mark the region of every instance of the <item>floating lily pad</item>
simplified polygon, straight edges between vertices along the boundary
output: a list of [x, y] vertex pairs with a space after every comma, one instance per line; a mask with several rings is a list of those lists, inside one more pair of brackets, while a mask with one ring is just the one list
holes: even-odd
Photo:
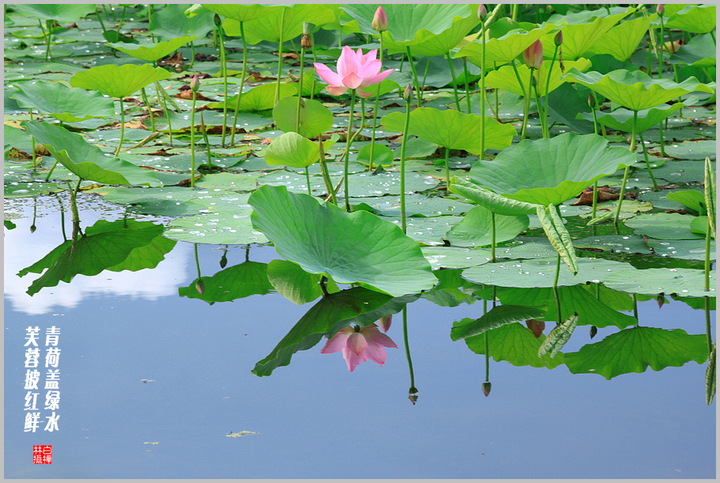
[[[472, 209], [473, 205], [448, 198], [436, 197], [430, 197], [419, 194], [414, 194], [410, 195], [406, 195], [406, 216], [411, 217], [419, 216], [426, 217], [434, 217], [446, 215], [460, 216], [466, 213]], [[380, 216], [393, 217], [399, 217], [401, 213], [401, 205], [399, 196], [383, 196], [381, 197], [374, 197], [358, 198], [357, 200], [351, 199], [351, 204], [365, 203], [372, 207], [375, 213]]]
[[[675, 258], [693, 260], [704, 260], [706, 251], [705, 248], [705, 237], [695, 240], [679, 240], [665, 241], [652, 239], [648, 239], [647, 243], [653, 250], [657, 254], [663, 257]], [[715, 241], [711, 240], [710, 245], [710, 260], [715, 260], [716, 256]]]
[[665, 147], [665, 152], [670, 156], [677, 159], [682, 159], [703, 160], [709, 156], [711, 160], [715, 160], [717, 145], [715, 140], [688, 141], [678, 144], [669, 145]]
[[12, 95], [22, 107], [37, 109], [39, 113], [50, 114], [61, 122], [72, 123], [96, 117], [111, 117], [115, 115], [115, 109], [113, 101], [96, 92], [92, 92], [79, 88], [70, 88], [60, 83], [53, 83], [39, 82], [34, 84], [23, 83], [18, 87], [22, 90]]
[[684, 297], [694, 297], [715, 296], [716, 278], [715, 271], [710, 271], [710, 290], [706, 292], [704, 288], [704, 274], [702, 270], [684, 269], [680, 268], [664, 269], [655, 269], [633, 270], [622, 270], [606, 275], [602, 281], [607, 287], [620, 291], [650, 295], [667, 294], [675, 293]]
[[487, 263], [491, 260], [491, 254], [489, 250], [453, 247], [422, 247], [422, 253], [431, 264], [434, 271], [440, 268], [466, 268]]
[[[495, 214], [483, 206], [477, 206], [468, 212], [461, 222], [455, 226], [447, 233], [446, 237], [453, 246], [468, 247], [475, 247], [488, 246], [494, 243], [498, 243], [513, 239], [520, 233], [528, 228], [529, 220], [527, 215], [508, 216]], [[495, 233], [493, 241], [492, 217], [494, 216]]]
[[[443, 245], [445, 242], [446, 235], [449, 230], [461, 222], [463, 218], [458, 216], [442, 216], [440, 217], [415, 217], [407, 218], [406, 222], [407, 236], [411, 238], [420, 244], [427, 245]], [[381, 217], [385, 220], [394, 224], [399, 227], [401, 226], [401, 221], [400, 217]]]
[[685, 215], [674, 213], [655, 213], [653, 214], [639, 215], [624, 222], [625, 225], [634, 229], [636, 233], [663, 240], [689, 240], [705, 238], [690, 231], [690, 224], [694, 217], [690, 215]]
[[[211, 304], [217, 302], [226, 302], [254, 295], [263, 295], [269, 293], [273, 287], [267, 276], [268, 264], [250, 261], [245, 262], [222, 270], [209, 277], [202, 277], [194, 281], [187, 287], [179, 287], [179, 296], [203, 300]], [[205, 290], [200, 294], [197, 289], [197, 281], [201, 279]]]

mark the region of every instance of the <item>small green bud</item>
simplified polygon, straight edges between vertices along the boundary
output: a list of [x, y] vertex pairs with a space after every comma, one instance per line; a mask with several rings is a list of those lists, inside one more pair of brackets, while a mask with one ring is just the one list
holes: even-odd
[[484, 382], [482, 385], [482, 391], [483, 393], [486, 397], [489, 396], [491, 389], [491, 383], [489, 382]]

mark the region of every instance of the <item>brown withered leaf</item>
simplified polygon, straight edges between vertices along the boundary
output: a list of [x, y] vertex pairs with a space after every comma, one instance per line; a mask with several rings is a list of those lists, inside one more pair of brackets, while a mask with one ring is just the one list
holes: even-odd
[[182, 55], [179, 51], [174, 54], [170, 56], [165, 57], [157, 61], [159, 67], [173, 67], [177, 69], [182, 69], [184, 63]]
[[172, 153], [169, 153], [164, 149], [160, 149], [154, 152], [148, 154], [150, 155], [159, 156], [172, 156], [176, 154]]
[[[597, 200], [598, 203], [606, 201], [619, 200], [619, 193], [611, 193], [612, 188], [606, 186], [598, 187]], [[577, 201], [571, 204], [571, 206], [585, 205], [592, 206], [593, 202], [593, 188], [589, 187], [583, 191]], [[633, 192], [625, 192], [625, 199], [634, 199], [637, 195]]]
[[[188, 100], [193, 100], [193, 91], [190, 89], [180, 89], [180, 92], [172, 97]], [[196, 94], [196, 100], [208, 101], [215, 102], [219, 101], [212, 99], [205, 96], [198, 91]]]
[[668, 213], [684, 214], [688, 214], [690, 213], [682, 209], [672, 209], [670, 210], [666, 210], [663, 212]]
[[[189, 187], [191, 185], [191, 181], [189, 177], [188, 179], [184, 180], [181, 181], [177, 183], [177, 186], [185, 187]], [[202, 176], [203, 175], [197, 175], [194, 179], [195, 181], [199, 180]]]
[[679, 185], [673, 184], [669, 184], [665, 185], [659, 185], [658, 188], [659, 190], [674, 189], [679, 188]]
[[537, 338], [541, 336], [545, 328], [545, 321], [539, 321], [535, 319], [530, 319], [526, 321], [527, 327], [532, 331], [533, 335]]
[[213, 62], [218, 60], [217, 56], [197, 53], [195, 56], [195, 61], [198, 62]]
[[32, 155], [25, 152], [17, 148], [12, 147], [6, 154], [6, 159], [19, 160], [28, 160], [32, 159]]
[[272, 80], [276, 80], [276, 77], [268, 76], [264, 76], [262, 75], [258, 72], [250, 72], [246, 74], [252, 78], [251, 82], [262, 82]]

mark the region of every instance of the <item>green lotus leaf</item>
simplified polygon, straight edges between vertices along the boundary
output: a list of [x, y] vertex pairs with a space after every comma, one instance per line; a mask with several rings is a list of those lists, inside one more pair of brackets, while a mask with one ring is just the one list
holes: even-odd
[[20, 11], [38, 19], [49, 20], [55, 20], [60, 23], [66, 24], [71, 23], [96, 11], [96, 4], [29, 4], [17, 3], [12, 5], [12, 8]]
[[715, 297], [716, 289], [716, 274], [714, 270], [710, 271], [710, 291], [704, 291], [704, 270], [677, 268], [668, 270], [666, 267], [640, 270], [623, 270], [608, 274], [602, 281], [608, 287], [616, 290], [647, 295], [670, 294], [677, 294], [684, 297]]
[[594, 71], [583, 73], [571, 68], [566, 75], [566, 80], [582, 84], [614, 102], [634, 111], [638, 111], [658, 106], [683, 95], [693, 92], [703, 92], [714, 93], [714, 89], [699, 82], [696, 78], [692, 77], [678, 84], [666, 78], [660, 79], [653, 79], [640, 70], [631, 72], [624, 69], [615, 70], [604, 75]]
[[253, 4], [254, 5], [232, 4], [202, 4], [203, 7], [209, 11], [219, 15], [238, 22], [242, 22], [259, 19], [283, 8], [283, 6], [276, 6]]
[[164, 226], [147, 221], [141, 222], [130, 219], [111, 222], [100, 220], [85, 230], [85, 236], [80, 237], [75, 243], [69, 240], [58, 246], [41, 260], [19, 272], [18, 276], [22, 277], [28, 273], [44, 273], [33, 282], [26, 292], [32, 296], [43, 288], [56, 286], [60, 281], [68, 283], [77, 275], [94, 276], [105, 270], [119, 271], [124, 270], [135, 271], [146, 268], [154, 268], [174, 246], [174, 242], [163, 239]]
[[289, 365], [293, 353], [312, 348], [322, 339], [323, 335], [329, 333], [339, 321], [349, 320], [361, 314], [374, 312], [393, 299], [388, 295], [358, 287], [325, 296], [311, 308], [277, 345], [267, 357], [257, 363], [251, 373], [259, 376], [269, 376], [277, 367]]
[[[302, 305], [312, 301], [323, 295], [322, 289], [319, 284], [323, 276], [319, 274], [310, 274], [306, 272], [295, 263], [283, 260], [276, 259], [271, 261], [267, 267], [267, 277], [275, 290], [290, 301], [297, 305]], [[332, 279], [327, 279], [327, 292], [334, 293], [340, 291]]]
[[[202, 277], [193, 281], [188, 287], [178, 287], [179, 296], [202, 300], [211, 304], [218, 302], [227, 302], [257, 294], [262, 295], [269, 293], [273, 287], [267, 276], [268, 264], [250, 261], [226, 268], [209, 277]], [[196, 284], [201, 279], [205, 289], [201, 295], [198, 291]]]
[[[266, 15], [249, 20], [244, 23], [244, 30], [246, 41], [253, 45], [263, 41], [277, 42], [281, 40], [288, 41], [297, 37], [303, 33], [303, 22], [310, 22], [318, 26], [333, 21], [335, 17], [331, 10], [320, 4], [294, 4], [292, 5], [284, 5], [279, 8], [270, 8]], [[226, 34], [232, 36], [241, 36], [239, 21], [233, 18], [227, 18], [222, 24]]]
[[716, 28], [716, 6], [710, 4], [706, 5], [689, 5], [686, 7], [670, 16], [665, 24], [665, 28], [678, 29], [693, 33], [708, 33], [712, 31]]
[[[519, 76], [515, 75], [515, 69], [511, 66], [504, 66], [488, 73], [485, 83], [486, 87], [490, 88], [503, 89], [508, 90], [519, 95], [522, 95], [529, 90], [530, 70], [525, 64], [515, 66]], [[560, 62], [557, 60], [553, 63], [549, 60], [544, 61], [539, 69], [534, 70], [534, 75], [537, 80], [537, 85], [538, 95], [541, 97], [545, 96], [547, 92], [551, 92], [567, 81], [563, 76], [560, 66]], [[582, 58], [577, 61], [563, 61], [565, 71], [573, 67], [581, 71], [585, 71], [591, 67], [591, 62], [586, 59]], [[548, 73], [550, 73], [550, 84], [547, 86]], [[518, 77], [519, 77], [522, 84], [518, 83]], [[532, 91], [534, 98], [534, 87]], [[549, 68], [552, 64], [552, 70]]]
[[699, 215], [703, 215], [707, 213], [705, 206], [705, 196], [703, 192], [698, 190], [682, 190], [684, 191], [670, 192], [666, 194], [666, 199], [680, 203]]
[[625, 226], [633, 229], [637, 233], [653, 238], [665, 240], [690, 240], [700, 238], [700, 236], [692, 233], [690, 229], [690, 222], [696, 217], [674, 213], [653, 213], [639, 215], [624, 222]]
[[426, 259], [430, 262], [433, 269], [446, 268], [450, 269], [463, 268], [488, 263], [491, 259], [491, 252], [488, 250], [451, 247], [444, 247], [422, 247], [422, 252]]
[[601, 178], [615, 173], [619, 168], [635, 163], [635, 155], [623, 147], [607, 148], [607, 141], [596, 135], [577, 135], [573, 133], [566, 133], [549, 139], [525, 140], [514, 146], [503, 151], [492, 161], [479, 160], [470, 170], [471, 181], [475, 184], [515, 200], [544, 205], [557, 205], [578, 195], [585, 188]]
[[309, 196], [291, 193], [284, 187], [262, 186], [250, 196], [249, 202], [255, 210], [252, 216], [253, 225], [260, 230], [274, 243], [277, 253], [285, 258], [299, 264], [306, 272], [328, 274], [338, 283], [364, 283], [395, 296], [415, 293], [432, 288], [436, 280], [417, 243], [405, 235], [398, 226], [381, 220], [376, 216], [364, 211], [348, 213], [331, 204], [319, 204], [317, 200]]
[[[554, 25], [550, 24], [546, 24], [540, 28], [527, 31], [520, 29], [513, 30], [498, 38], [491, 38], [486, 40], [485, 53], [485, 70], [489, 71], [494, 68], [494, 63], [499, 66], [512, 61], [531, 45], [546, 34], [553, 32], [558, 28]], [[482, 40], [477, 39], [462, 47], [454, 57], [467, 57], [468, 61], [482, 68]]]
[[603, 54], [607, 54], [611, 55], [616, 59], [622, 62], [628, 61], [631, 56], [635, 51], [645, 35], [650, 25], [650, 17], [642, 17], [620, 23], [612, 28], [602, 36], [602, 41], [594, 43], [586, 52], [589, 56]]
[[556, 250], [566, 265], [570, 268], [575, 276], [578, 270], [578, 262], [574, 247], [569, 233], [566, 228], [562, 219], [556, 210], [555, 206], [551, 205], [546, 207], [538, 206], [536, 212], [543, 229], [551, 244]]
[[575, 313], [554, 328], [543, 342], [538, 350], [538, 357], [541, 358], [549, 353], [551, 358], [555, 358], [562, 348], [567, 342], [577, 326], [579, 318], [577, 313]]
[[33, 84], [29, 83], [21, 83], [18, 87], [21, 91], [12, 94], [20, 106], [37, 109], [41, 113], [51, 115], [62, 122], [71, 123], [97, 117], [106, 118], [116, 115], [113, 101], [96, 92], [89, 92], [85, 89], [75, 88], [70, 88], [60, 83], [37, 82]]
[[563, 356], [561, 352], [554, 360], [548, 355], [538, 359], [538, 349], [545, 339], [544, 334], [537, 339], [529, 328], [519, 323], [512, 323], [497, 328], [484, 334], [465, 339], [469, 349], [479, 355], [485, 355], [485, 339], [487, 335], [489, 354], [495, 361], [506, 361], [515, 366], [545, 367], [552, 370], [563, 363]]
[[[420, 29], [413, 40], [411, 51], [414, 56], [443, 56], [457, 46], [472, 29], [480, 23], [479, 17], [472, 12], [465, 17], [454, 17], [451, 27], [438, 34], [422, 29]], [[407, 48], [405, 44], [395, 42], [390, 35], [383, 39], [384, 46], [390, 54], [401, 53], [406, 53]]]
[[470, 247], [481, 247], [514, 239], [520, 233], [526, 230], [529, 225], [529, 219], [527, 215], [518, 215], [510, 216], [494, 214], [495, 234], [495, 239], [493, 240], [492, 222], [493, 212], [482, 206], [476, 206], [467, 213], [460, 224], [454, 226], [445, 236], [453, 246]]
[[453, 177], [450, 191], [459, 194], [497, 214], [502, 215], [511, 216], [535, 214], [538, 205], [519, 201], [498, 195], [487, 189], [482, 188], [462, 178]]
[[[411, 111], [408, 132], [440, 146], [450, 149], [462, 149], [474, 154], [480, 154], [480, 138], [482, 134], [482, 117], [474, 114], [464, 114], [454, 110], [446, 110], [442, 111], [429, 107], [422, 107]], [[485, 122], [485, 149], [496, 149], [501, 150], [511, 145], [513, 137], [517, 134], [515, 127], [510, 124], [501, 124], [491, 117], [486, 115]], [[404, 131], [405, 121], [405, 113], [395, 112], [382, 117], [382, 125], [386, 130], [400, 132]]]
[[[685, 105], [678, 102], [671, 105], [664, 104], [657, 107], [642, 110], [638, 112], [636, 132], [643, 132], [655, 126], [673, 114]], [[630, 110], [619, 108], [612, 112], [604, 111], [596, 111], [597, 120], [601, 124], [611, 129], [625, 132], [632, 133], [633, 129], [633, 124], [634, 112]], [[589, 121], [593, 120], [592, 113], [582, 113], [581, 117]]]
[[450, 336], [453, 341], [461, 340], [472, 337], [505, 325], [529, 319], [543, 319], [546, 311], [537, 307], [509, 305], [502, 305], [495, 307], [478, 319], [464, 319], [459, 323], [455, 322], [452, 327]]
[[[438, 3], [434, 4], [382, 4], [388, 18], [388, 29], [383, 35], [395, 44], [412, 46], [425, 41], [453, 27], [456, 17], [465, 18], [477, 15], [470, 5], [464, 4], [451, 4]], [[351, 17], [358, 22], [361, 32], [368, 34], [377, 34], [371, 24], [378, 4], [354, 4], [350, 5], [341, 5], [341, 9]]]
[[[274, 97], [276, 88], [276, 84], [263, 84], [243, 93], [240, 102], [238, 110], [242, 112], [247, 111], [262, 111], [272, 109], [275, 105], [275, 101]], [[291, 96], [297, 95], [297, 89], [294, 85], [286, 83], [281, 83], [280, 86], [279, 100]], [[223, 109], [223, 105], [227, 104], [228, 109], [232, 109], [234, 111], [237, 104], [237, 95], [231, 97], [225, 102], [208, 103], [207, 107], [211, 109]]]
[[149, 62], [154, 62], [173, 53], [182, 46], [189, 43], [198, 38], [198, 35], [188, 35], [155, 44], [139, 44], [117, 43], [109, 43], [110, 46], [131, 56]]
[[375, 143], [374, 148], [369, 144], [360, 149], [357, 156], [357, 161], [364, 164], [369, 163], [371, 150], [373, 150], [373, 166], [388, 166], [392, 165], [394, 158], [394, 153], [389, 147], [383, 144], [379, 144]]
[[715, 67], [716, 63], [716, 58], [715, 43], [709, 33], [692, 37], [686, 45], [679, 46], [679, 50], [675, 53], [667, 60], [672, 64], [685, 64], [692, 67], [705, 68]]
[[90, 68], [89, 70], [78, 72], [70, 80], [71, 86], [92, 90], [96, 90], [110, 97], [121, 98], [131, 95], [150, 84], [170, 77], [170, 73], [162, 68], [155, 68], [148, 64], [138, 65], [132, 64], [116, 65], [111, 63]]
[[270, 165], [285, 165], [300, 168], [304, 168], [318, 161], [320, 156], [320, 149], [319, 144], [309, 140], [301, 135], [294, 132], [286, 132], [274, 140], [268, 147], [265, 153], [265, 162]]
[[154, 35], [162, 38], [169, 39], [186, 35], [196, 35], [200, 38], [204, 38], [208, 32], [215, 30], [213, 16], [208, 11], [203, 15], [199, 14], [190, 16], [185, 14], [188, 5], [182, 4], [166, 4], [162, 9], [153, 12], [150, 18], [149, 25], [149, 31]]
[[296, 125], [298, 101], [298, 97], [286, 97], [279, 100], [273, 110], [273, 118], [278, 128], [286, 132], [296, 132], [308, 138], [315, 137], [325, 133], [333, 126], [334, 118], [332, 112], [320, 102], [312, 99], [302, 99], [302, 103], [300, 111], [299, 131], [296, 131]]
[[[556, 28], [562, 31], [563, 35], [562, 54], [564, 59], [575, 60], [581, 56], [597, 43], [605, 42], [605, 35], [622, 19], [635, 10], [631, 7], [620, 13], [605, 17], [597, 17], [589, 21], [589, 23], [559, 23], [552, 18], [547, 22], [551, 25], [555, 24]], [[540, 39], [543, 46], [543, 54], [545, 58], [551, 58], [555, 49], [554, 40], [554, 35], [545, 35]]]
[[23, 126], [64, 166], [80, 178], [105, 184], [110, 184], [160, 186], [161, 184], [154, 172], [143, 169], [119, 158], [109, 158], [97, 147], [86, 142], [82, 135], [72, 133], [61, 127], [37, 122], [24, 122]]
[[652, 327], [632, 327], [610, 335], [595, 344], [586, 344], [577, 352], [565, 354], [565, 362], [571, 373], [595, 373], [610, 379], [621, 374], [644, 372], [649, 365], [655, 372], [668, 367], [679, 367], [692, 360], [700, 364], [706, 360], [709, 354], [704, 334], [690, 335], [681, 329], [669, 330]]

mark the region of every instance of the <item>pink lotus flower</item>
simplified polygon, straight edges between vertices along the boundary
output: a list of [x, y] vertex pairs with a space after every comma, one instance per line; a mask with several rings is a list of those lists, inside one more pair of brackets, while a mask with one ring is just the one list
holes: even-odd
[[542, 44], [539, 39], [531, 45], [523, 52], [523, 59], [527, 67], [531, 69], [537, 69], [541, 66], [543, 59], [543, 49]]
[[386, 355], [384, 347], [397, 348], [396, 344], [386, 335], [379, 332], [377, 325], [373, 324], [364, 328], [354, 327], [346, 327], [340, 331], [327, 342], [321, 351], [324, 354], [337, 352], [341, 350], [346, 361], [350, 372], [351, 372], [363, 361], [372, 360], [382, 366], [386, 359]]
[[338, 96], [345, 93], [350, 89], [356, 89], [359, 96], [365, 98], [369, 97], [373, 94], [362, 91], [361, 89], [378, 83], [385, 79], [392, 71], [392, 68], [381, 73], [382, 62], [377, 57], [377, 48], [363, 55], [361, 47], [354, 51], [348, 46], [344, 46], [337, 63], [337, 74], [322, 63], [313, 63], [316, 71], [322, 80], [329, 84], [326, 88], [331, 95]]

